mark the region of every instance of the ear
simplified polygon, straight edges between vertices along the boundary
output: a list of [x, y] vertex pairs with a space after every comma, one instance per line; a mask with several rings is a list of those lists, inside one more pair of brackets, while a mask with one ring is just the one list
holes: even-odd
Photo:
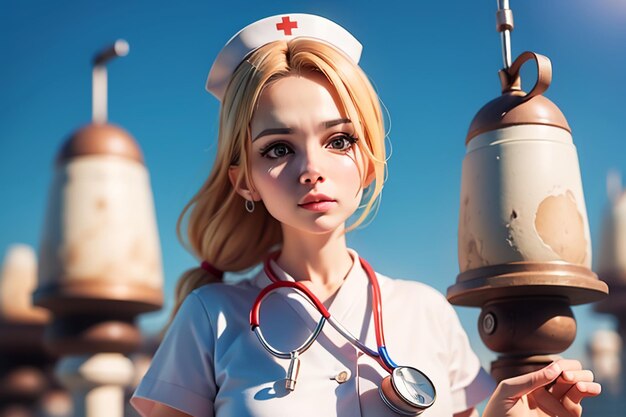
[[367, 172], [363, 183], [363, 188], [366, 188], [370, 186], [372, 182], [376, 179], [376, 175], [375, 166], [374, 162], [370, 161], [368, 161], [366, 168]]
[[245, 199], [255, 201], [260, 201], [261, 199], [257, 191], [248, 187], [247, 182], [240, 179], [241, 171], [240, 166], [236, 165], [231, 165], [228, 172], [230, 181], [233, 187], [237, 193]]

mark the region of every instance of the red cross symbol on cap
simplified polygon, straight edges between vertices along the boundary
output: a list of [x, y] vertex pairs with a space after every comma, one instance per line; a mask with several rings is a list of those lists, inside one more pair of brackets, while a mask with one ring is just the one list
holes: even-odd
[[298, 28], [298, 26], [297, 21], [290, 21], [289, 15], [285, 17], [282, 17], [282, 23], [278, 23], [276, 24], [276, 28], [278, 31], [283, 30], [285, 35], [292, 35], [292, 29], [297, 28]]

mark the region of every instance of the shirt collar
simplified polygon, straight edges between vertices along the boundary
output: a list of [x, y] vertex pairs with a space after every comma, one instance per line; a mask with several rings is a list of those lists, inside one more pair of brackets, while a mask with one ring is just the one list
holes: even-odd
[[[363, 318], [367, 311], [371, 313], [369, 306], [371, 299], [369, 292], [369, 280], [360, 263], [358, 253], [352, 249], [347, 249], [353, 261], [352, 265], [342, 284], [331, 303], [328, 309], [332, 316], [350, 330], [358, 337], [362, 330]], [[295, 279], [282, 269], [273, 259], [270, 263], [272, 270], [278, 279], [286, 281], [295, 281]], [[257, 275], [253, 278], [252, 283], [259, 288], [263, 288], [272, 283], [262, 268]], [[299, 296], [289, 298], [305, 301], [305, 299]], [[350, 320], [351, 316], [357, 320]], [[312, 311], [308, 307], [307, 310]]]

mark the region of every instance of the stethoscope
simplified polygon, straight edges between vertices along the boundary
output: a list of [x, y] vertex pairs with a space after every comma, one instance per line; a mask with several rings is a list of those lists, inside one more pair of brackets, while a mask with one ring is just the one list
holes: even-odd
[[[276, 357], [290, 360], [286, 381], [286, 389], [294, 391], [299, 370], [300, 362], [299, 356], [309, 348], [319, 335], [327, 322], [349, 341], [360, 350], [377, 361], [390, 375], [384, 378], [379, 389], [380, 398], [395, 412], [399, 414], [412, 416], [419, 415], [434, 403], [436, 396], [435, 387], [429, 378], [422, 372], [412, 367], [396, 365], [391, 359], [387, 351], [384, 338], [380, 289], [375, 273], [370, 265], [360, 257], [360, 263], [368, 277], [372, 290], [372, 306], [377, 346], [377, 350], [371, 349], [362, 343], [332, 317], [327, 309], [311, 291], [300, 282], [284, 281], [277, 278], [270, 266], [270, 260], [277, 258], [278, 252], [264, 261], [264, 271], [272, 283], [261, 290], [254, 303], [250, 313], [250, 325], [264, 348]], [[316, 327], [310, 336], [297, 348], [290, 352], [283, 352], [271, 346], [264, 337], [259, 324], [260, 305], [266, 296], [280, 288], [290, 288], [309, 300], [320, 313], [321, 317]]]

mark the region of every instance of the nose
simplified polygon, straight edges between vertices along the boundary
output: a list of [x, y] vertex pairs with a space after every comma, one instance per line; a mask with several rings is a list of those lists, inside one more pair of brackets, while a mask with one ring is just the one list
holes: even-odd
[[300, 175], [300, 180], [299, 178], [301, 184], [313, 184], [322, 183], [325, 181], [325, 177], [322, 173], [320, 167], [319, 161], [316, 160], [311, 153], [307, 153], [306, 158], [305, 156], [304, 166]]
[[301, 174], [300, 179], [300, 183], [303, 184], [310, 184], [323, 183], [325, 180], [324, 176], [316, 170], [307, 170]]

